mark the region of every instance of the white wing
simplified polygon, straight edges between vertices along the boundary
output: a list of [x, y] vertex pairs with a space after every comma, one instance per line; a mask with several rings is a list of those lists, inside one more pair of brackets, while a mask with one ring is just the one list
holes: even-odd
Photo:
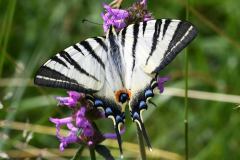
[[152, 20], [147, 22], [137, 23], [129, 26], [120, 31], [119, 36], [119, 41], [121, 41], [121, 47], [124, 57], [125, 64], [126, 68], [126, 76], [125, 74], [126, 82], [126, 88], [131, 90], [132, 96], [129, 103], [132, 120], [136, 122], [141, 130], [148, 146], [151, 150], [151, 146], [143, 123], [142, 115], [142, 111], [148, 109], [148, 103], [151, 103], [151, 101], [147, 101], [154, 96], [154, 90], [157, 86], [156, 77], [155, 75], [160, 71], [175, 58], [175, 57], [187, 44], [191, 42], [196, 35], [197, 32], [195, 27], [188, 22], [178, 20], [164, 19], [157, 20]]
[[159, 19], [157, 20], [152, 20], [145, 22], [130, 25], [122, 30], [119, 34], [119, 41], [121, 41], [121, 47], [123, 52], [126, 68], [126, 87], [135, 91], [143, 88], [151, 82], [152, 77], [148, 75], [157, 73], [161, 70], [174, 59], [177, 54], [189, 43], [191, 42], [196, 35], [197, 32], [195, 27], [190, 23], [185, 21], [166, 19]]
[[99, 37], [95, 38], [90, 38], [86, 40], [69, 47], [59, 53], [53, 57], [42, 66], [41, 66], [36, 75], [34, 80], [35, 84], [52, 87], [62, 88], [81, 92], [86, 93], [86, 98], [91, 104], [92, 102], [94, 108], [100, 109], [104, 111], [106, 117], [112, 119], [114, 124], [114, 127], [117, 137], [121, 154], [122, 154], [122, 145], [120, 134], [120, 126], [124, 123], [125, 117], [124, 113], [121, 110], [121, 106], [115, 103], [114, 90], [115, 84], [118, 88], [124, 84], [120, 81], [122, 74], [121, 70], [117, 70], [119, 63], [114, 63], [119, 61], [119, 56], [114, 57], [113, 53], [114, 54], [118, 55], [119, 52], [114, 52], [118, 46], [117, 42], [113, 47], [109, 47], [109, 42], [110, 38], [107, 42], [105, 38]]
[[60, 52], [49, 60], [42, 66], [41, 66], [36, 75], [34, 80], [35, 84], [40, 85], [52, 87], [62, 88], [72, 90], [74, 90], [86, 93], [92, 93], [98, 91], [103, 87], [105, 78], [105, 63], [107, 55], [107, 47], [105, 43], [105, 38], [101, 37], [94, 38], [90, 38], [86, 40], [69, 47], [64, 50]]

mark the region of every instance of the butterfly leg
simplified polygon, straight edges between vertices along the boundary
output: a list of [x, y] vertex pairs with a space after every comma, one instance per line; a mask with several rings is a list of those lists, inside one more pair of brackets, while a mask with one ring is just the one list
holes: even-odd
[[106, 100], [99, 98], [88, 95], [87, 98], [89, 101], [90, 102], [92, 103], [93, 107], [101, 111], [105, 114], [105, 117], [109, 118], [113, 121], [114, 125], [114, 129], [117, 136], [117, 139], [121, 156], [122, 157], [123, 157], [122, 142], [120, 133], [121, 127], [121, 125], [123, 125], [125, 121], [125, 113], [121, 111], [115, 103], [110, 101], [111, 100]]

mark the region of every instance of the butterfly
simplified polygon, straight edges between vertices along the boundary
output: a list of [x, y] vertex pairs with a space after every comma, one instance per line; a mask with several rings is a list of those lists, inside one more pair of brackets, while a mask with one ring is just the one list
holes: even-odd
[[35, 84], [42, 86], [61, 88], [85, 93], [87, 100], [91, 103], [93, 107], [104, 112], [106, 117], [112, 119], [118, 142], [120, 151], [122, 155], [122, 142], [120, 134], [120, 127], [125, 123], [125, 108], [128, 104], [132, 120], [136, 123], [142, 132], [147, 145], [151, 150], [151, 146], [143, 123], [142, 112], [148, 109], [149, 101], [154, 95], [159, 93], [157, 86], [157, 81], [158, 73], [162, 70], [175, 58], [177, 54], [191, 42], [197, 36], [197, 29], [190, 22], [172, 19], [158, 19], [132, 24], [117, 32], [115, 31], [114, 27], [110, 27], [106, 35], [87, 39], [71, 46], [61, 51], [41, 66], [37, 72], [34, 80]]

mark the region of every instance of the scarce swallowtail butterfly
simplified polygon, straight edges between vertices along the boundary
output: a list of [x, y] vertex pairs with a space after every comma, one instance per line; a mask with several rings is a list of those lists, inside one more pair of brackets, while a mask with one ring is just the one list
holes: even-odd
[[149, 101], [155, 94], [159, 92], [157, 86], [157, 75], [162, 70], [175, 58], [177, 54], [193, 40], [197, 34], [196, 28], [190, 23], [185, 21], [170, 19], [159, 19], [133, 24], [128, 26], [117, 33], [113, 27], [110, 27], [105, 37], [98, 37], [90, 38], [67, 48], [57, 54], [40, 67], [36, 74], [34, 82], [38, 85], [52, 87], [62, 88], [81, 92], [86, 94], [86, 98], [96, 108], [104, 111], [106, 117], [113, 120], [115, 131], [117, 135], [120, 151], [122, 152], [120, 132], [120, 126], [125, 122], [125, 107], [128, 103], [132, 120], [137, 123], [142, 132], [148, 146], [151, 149], [150, 143], [147, 136], [143, 122], [142, 115], [142, 111], [147, 110]]

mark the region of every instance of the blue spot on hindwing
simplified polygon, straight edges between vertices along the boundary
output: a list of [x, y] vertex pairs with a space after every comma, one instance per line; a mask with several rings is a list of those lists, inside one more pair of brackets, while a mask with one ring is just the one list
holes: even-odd
[[103, 106], [103, 102], [100, 100], [95, 100], [94, 105], [94, 106], [99, 107], [99, 106]]
[[112, 115], [112, 109], [108, 107], [107, 107], [105, 111], [107, 115]]
[[139, 119], [140, 117], [138, 113], [136, 112], [135, 111], [132, 117], [134, 121], [134, 119]]
[[154, 95], [151, 89], [147, 89], [144, 94], [145, 94], [145, 98], [153, 97]]
[[147, 105], [145, 101], [140, 101], [139, 105], [140, 111], [142, 109], [146, 109]]
[[116, 117], [116, 121], [117, 123], [122, 122], [122, 118], [118, 115]]

